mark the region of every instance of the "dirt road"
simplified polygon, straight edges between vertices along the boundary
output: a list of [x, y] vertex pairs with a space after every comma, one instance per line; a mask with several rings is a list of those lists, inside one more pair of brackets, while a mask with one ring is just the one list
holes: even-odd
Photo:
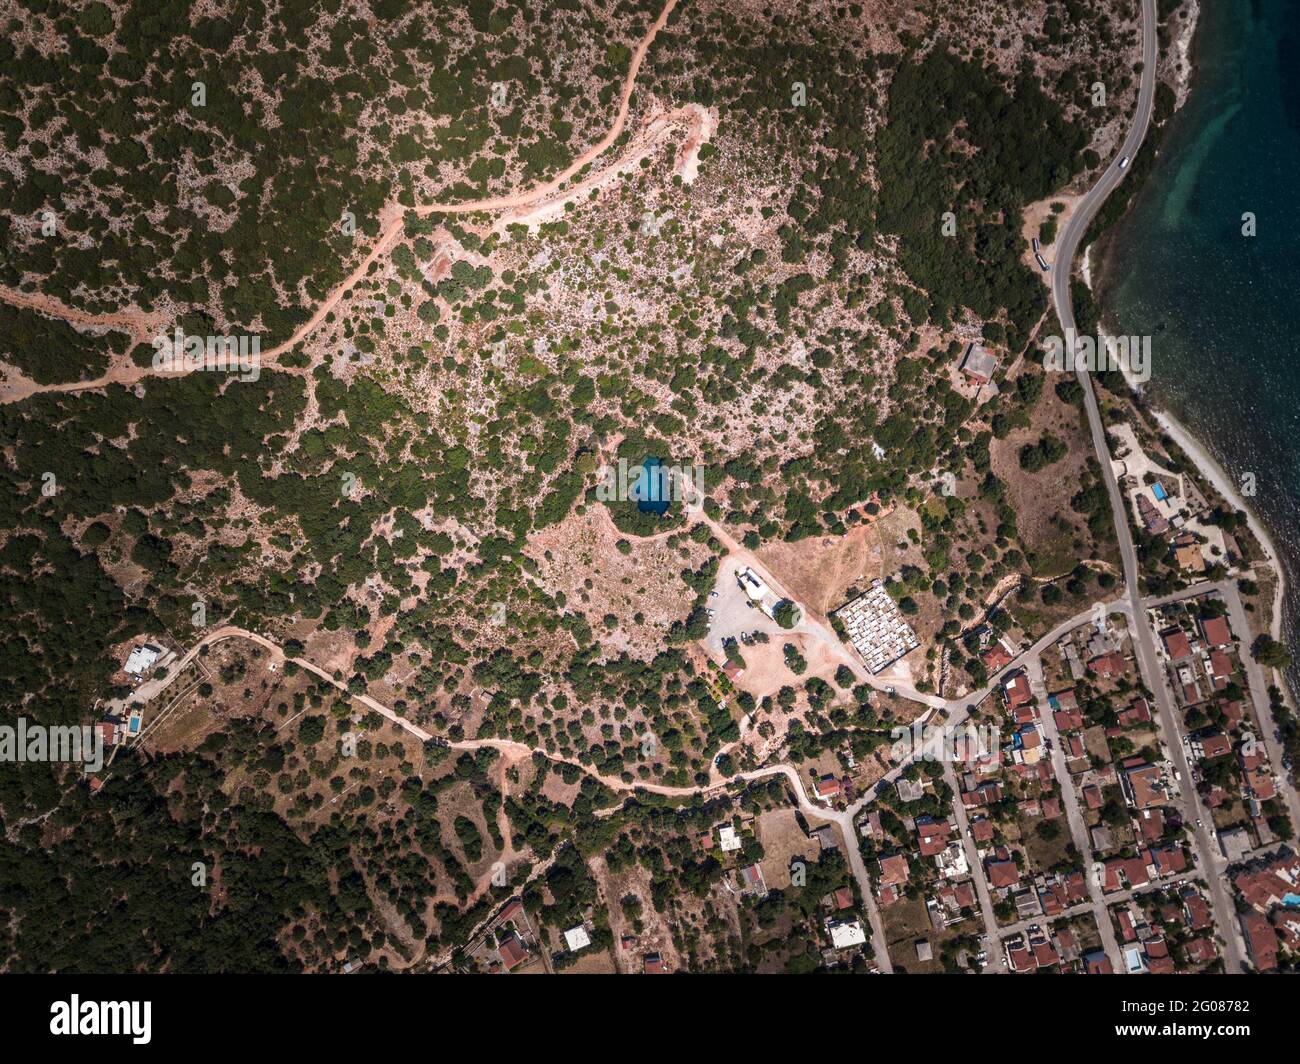
[[[639, 70], [648, 50], [679, 0], [668, 0], [633, 53], [612, 124], [601, 139], [581, 153], [555, 177], [520, 192], [462, 202], [437, 202], [416, 207], [413, 212], [420, 217], [443, 214], [502, 214], [498, 227], [535, 218], [536, 212], [562, 212], [566, 204], [611, 181], [635, 165], [673, 132], [685, 128], [684, 149], [677, 164], [684, 171], [691, 167], [694, 154], [712, 132], [714, 122], [706, 108], [694, 105], [652, 114], [622, 156], [606, 168], [566, 188], [568, 182], [615, 143], [624, 130]], [[355, 268], [315, 308], [309, 318], [288, 339], [261, 354], [262, 368], [278, 367], [278, 359], [315, 331], [349, 291], [366, 276], [371, 266], [399, 242], [404, 230], [404, 209], [392, 203], [382, 211], [383, 225], [379, 238]], [[144, 342], [170, 322], [166, 314], [129, 309], [110, 314], [92, 315], [73, 309], [50, 297], [0, 287], [0, 300], [76, 324], [114, 326], [130, 332], [136, 343]], [[115, 384], [131, 385], [156, 373], [151, 367], [140, 367], [126, 357], [99, 378], [46, 386], [13, 372], [0, 387], [0, 403], [13, 403], [43, 392], [76, 392]]]

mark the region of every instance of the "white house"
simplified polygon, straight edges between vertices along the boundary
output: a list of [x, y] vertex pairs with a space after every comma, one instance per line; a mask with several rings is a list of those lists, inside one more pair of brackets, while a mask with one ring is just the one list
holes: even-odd
[[132, 649], [124, 666], [124, 670], [127, 674], [138, 676], [147, 673], [162, 654], [162, 649], [148, 644], [143, 644]]
[[831, 935], [833, 944], [836, 949], [844, 949], [863, 944], [866, 940], [866, 935], [859, 921], [855, 920], [845, 920], [828, 922], [827, 927]]

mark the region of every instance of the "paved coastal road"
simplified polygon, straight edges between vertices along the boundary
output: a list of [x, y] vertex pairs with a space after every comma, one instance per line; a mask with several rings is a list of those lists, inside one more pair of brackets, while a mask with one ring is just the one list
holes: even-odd
[[[1183, 780], [1182, 796], [1175, 803], [1189, 828], [1206, 818], [1193, 785], [1175, 714], [1175, 708], [1163, 668], [1156, 651], [1154, 636], [1141, 603], [1137, 560], [1125, 502], [1113, 470], [1103, 423], [1089, 371], [1080, 368], [1076, 373], [1083, 391], [1092, 437], [1111, 502], [1113, 521], [1122, 559], [1137, 661], [1144, 683], [1154, 694], [1169, 759]], [[1051, 287], [1053, 302], [1064, 336], [1072, 336], [1076, 328], [1070, 293], [1070, 276], [1081, 239], [1105, 199], [1129, 170], [1118, 167], [1121, 157], [1134, 158], [1148, 130], [1154, 100], [1156, 57], [1156, 23], [1155, 0], [1142, 0], [1142, 67], [1135, 118], [1118, 154], [1090, 191], [1081, 199], [1062, 236]], [[1218, 928], [1225, 945], [1225, 970], [1231, 973], [1242, 972], [1242, 954], [1233, 907], [1218, 867], [1217, 850], [1204, 827], [1194, 827], [1194, 839], [1199, 865], [1208, 880]]]
[[1142, 18], [1142, 66], [1136, 111], [1133, 122], [1120, 150], [1094, 186], [1080, 200], [1058, 240], [1052, 282], [1052, 299], [1063, 329], [1072, 331], [1075, 326], [1069, 288], [1073, 261], [1085, 232], [1106, 198], [1129, 171], [1120, 169], [1119, 162], [1123, 157], [1134, 158], [1147, 133], [1154, 103], [1157, 40], [1155, 0], [1141, 0]]

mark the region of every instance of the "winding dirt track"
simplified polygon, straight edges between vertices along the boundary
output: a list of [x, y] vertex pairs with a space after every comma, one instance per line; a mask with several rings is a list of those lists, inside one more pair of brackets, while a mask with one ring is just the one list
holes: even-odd
[[[535, 208], [558, 209], [623, 172], [683, 125], [687, 130], [678, 164], [681, 169], [691, 168], [696, 151], [712, 132], [712, 116], [697, 104], [651, 114], [622, 157], [603, 170], [566, 188], [567, 183], [614, 144], [624, 130], [639, 70], [646, 53], [679, 1], [668, 0], [634, 51], [621, 92], [617, 113], [605, 135], [575, 158], [564, 170], [550, 179], [521, 192], [462, 202], [437, 202], [416, 207], [413, 212], [420, 217], [441, 214], [502, 213], [494, 227], [503, 230], [510, 222], [526, 220]], [[261, 354], [263, 368], [276, 365], [278, 358], [315, 331], [348, 291], [365, 277], [371, 266], [398, 243], [403, 232], [405, 211], [394, 203], [383, 210], [383, 228], [378, 239], [358, 265], [319, 303], [307, 321], [282, 343]], [[0, 286], [0, 300], [79, 325], [124, 328], [138, 344], [169, 321], [164, 313], [131, 309], [105, 314], [91, 314], [71, 308], [56, 299]], [[16, 373], [0, 385], [0, 403], [13, 403], [44, 392], [75, 392], [117, 384], [130, 385], [156, 373], [151, 367], [140, 367], [128, 359], [115, 364], [100, 378], [45, 386]]]

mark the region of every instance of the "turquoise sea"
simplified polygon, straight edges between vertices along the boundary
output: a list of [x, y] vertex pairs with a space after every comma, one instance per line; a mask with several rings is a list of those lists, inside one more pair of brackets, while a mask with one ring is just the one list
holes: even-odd
[[[1248, 502], [1269, 529], [1287, 570], [1288, 592], [1283, 634], [1300, 662], [1296, 607], [1300, 594], [1300, 243], [1300, 0], [1203, 0], [1194, 49], [1196, 68], [1190, 98], [1171, 123], [1153, 173], [1110, 242], [1099, 294], [1107, 322], [1126, 334], [1152, 334], [1152, 402], [1174, 414], [1209, 450], [1238, 485], [1253, 472], [1257, 492]], [[1256, 236], [1243, 235], [1247, 214], [1253, 216]]]

